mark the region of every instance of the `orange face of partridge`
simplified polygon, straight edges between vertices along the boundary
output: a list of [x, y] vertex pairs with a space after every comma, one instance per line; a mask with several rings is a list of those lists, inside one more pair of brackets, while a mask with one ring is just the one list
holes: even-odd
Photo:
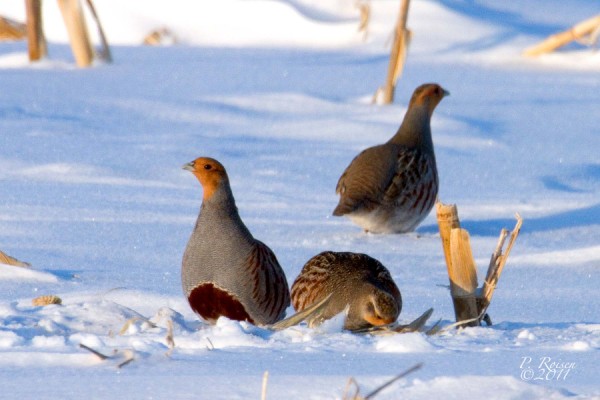
[[380, 326], [390, 324], [397, 320], [400, 311], [397, 300], [393, 298], [390, 294], [383, 292], [378, 292], [367, 297], [362, 314], [363, 319], [373, 326]]
[[425, 106], [429, 111], [430, 115], [432, 114], [435, 108], [444, 97], [451, 94], [439, 85], [434, 83], [429, 84], [424, 84], [415, 89], [414, 93], [410, 101], [410, 105], [421, 106]]
[[195, 175], [203, 187], [203, 199], [205, 200], [210, 199], [222, 180], [227, 179], [227, 175], [224, 166], [216, 160], [208, 157], [201, 157], [183, 166], [183, 169], [190, 171]]

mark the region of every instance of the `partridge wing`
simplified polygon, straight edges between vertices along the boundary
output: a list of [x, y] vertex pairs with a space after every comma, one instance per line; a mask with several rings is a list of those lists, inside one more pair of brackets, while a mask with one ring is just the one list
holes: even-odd
[[340, 196], [339, 204], [334, 211], [334, 215], [342, 215], [362, 209], [371, 210], [379, 205], [383, 199], [386, 188], [388, 188], [396, 172], [396, 159], [394, 154], [397, 150], [395, 145], [386, 144], [369, 148], [360, 153], [351, 163], [346, 169], [340, 178], [337, 185], [336, 191]]
[[264, 323], [271, 323], [275, 322], [283, 317], [285, 310], [290, 305], [290, 298], [287, 280], [285, 274], [272, 250], [266, 245], [256, 239], [256, 243], [248, 261], [252, 279], [252, 297], [258, 306]]

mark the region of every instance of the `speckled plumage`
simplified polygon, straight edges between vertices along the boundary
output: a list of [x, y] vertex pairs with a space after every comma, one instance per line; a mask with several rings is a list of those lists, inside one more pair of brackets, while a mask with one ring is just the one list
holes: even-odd
[[201, 209], [196, 224], [185, 251], [182, 264], [182, 280], [183, 290], [194, 311], [211, 323], [223, 314], [231, 319], [246, 320], [258, 325], [270, 324], [282, 319], [290, 302], [289, 292], [286, 277], [273, 252], [263, 243], [255, 239], [240, 218], [225, 169], [218, 161], [210, 158], [199, 158], [183, 167], [194, 173], [203, 186], [204, 194]]
[[344, 329], [353, 330], [388, 324], [396, 321], [402, 307], [401, 295], [388, 270], [377, 260], [367, 255], [358, 253], [325, 251], [311, 258], [304, 266], [300, 274], [293, 283], [291, 293], [292, 303], [296, 311], [301, 311], [331, 294], [332, 296], [322, 315], [323, 319], [328, 319], [340, 313], [349, 305], [348, 314], [345, 321]]
[[413, 231], [427, 215], [435, 203], [439, 184], [430, 126], [431, 115], [437, 105], [448, 92], [436, 84], [424, 84], [415, 89], [403, 121], [396, 134], [386, 143], [368, 148], [355, 157], [340, 177], [335, 192], [340, 195], [339, 203], [332, 214], [336, 216], [347, 216], [366, 231], [374, 233], [401, 233]]

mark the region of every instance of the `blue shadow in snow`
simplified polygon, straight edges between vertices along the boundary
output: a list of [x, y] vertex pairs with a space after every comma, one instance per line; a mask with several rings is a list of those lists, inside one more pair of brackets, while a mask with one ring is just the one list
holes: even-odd
[[[524, 218], [522, 231], [527, 232], [541, 232], [556, 229], [562, 229], [579, 227], [589, 225], [600, 225], [600, 203], [591, 206], [567, 211], [536, 218]], [[502, 228], [512, 229], [515, 224], [515, 219], [504, 219], [474, 220], [465, 219], [461, 221], [461, 226], [469, 231], [471, 235], [486, 236], [496, 236]], [[429, 225], [421, 227], [418, 231], [424, 233], [436, 233], [438, 229], [437, 225]]]
[[550, 190], [560, 191], [570, 193], [581, 193], [585, 190], [578, 189], [571, 186], [565, 183], [559, 181], [558, 177], [549, 176], [545, 176], [540, 179], [545, 187]]
[[513, 12], [500, 10], [475, 1], [455, 0], [438, 0], [441, 4], [450, 9], [468, 17], [486, 23], [492, 22], [508, 29], [516, 34], [541, 35], [547, 35], [565, 28], [558, 24], [552, 24], [537, 22], [524, 18], [523, 16]]

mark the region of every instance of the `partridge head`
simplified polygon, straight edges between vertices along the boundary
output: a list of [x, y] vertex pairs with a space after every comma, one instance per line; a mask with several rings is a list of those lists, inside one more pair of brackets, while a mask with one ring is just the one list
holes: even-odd
[[374, 233], [402, 233], [414, 230], [428, 214], [435, 203], [439, 182], [430, 125], [430, 121], [434, 110], [441, 100], [450, 93], [437, 84], [432, 83], [422, 85], [415, 89], [402, 123], [395, 135], [386, 143], [368, 148], [356, 156], [340, 177], [335, 191], [340, 196], [338, 205], [333, 212], [334, 216], [347, 216], [366, 231]]
[[183, 290], [192, 309], [207, 321], [213, 322], [221, 316], [236, 320], [245, 320], [258, 325], [270, 324], [282, 319], [290, 302], [288, 286], [284, 272], [271, 249], [263, 243], [255, 239], [240, 218], [231, 189], [227, 173], [223, 165], [215, 159], [202, 157], [182, 166], [195, 175], [203, 187], [203, 197], [200, 212], [195, 226], [184, 253], [182, 264], [182, 280]]

